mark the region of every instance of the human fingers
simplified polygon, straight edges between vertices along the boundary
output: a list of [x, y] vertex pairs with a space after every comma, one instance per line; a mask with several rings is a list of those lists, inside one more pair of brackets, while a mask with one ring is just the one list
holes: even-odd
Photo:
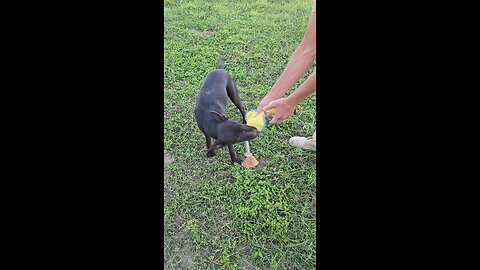
[[278, 124], [282, 123], [285, 119], [282, 117], [277, 115], [269, 122], [272, 124]]

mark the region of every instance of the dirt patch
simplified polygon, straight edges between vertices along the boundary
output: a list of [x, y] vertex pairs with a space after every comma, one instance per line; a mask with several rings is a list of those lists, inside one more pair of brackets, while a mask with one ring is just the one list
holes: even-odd
[[192, 32], [197, 35], [202, 36], [209, 36], [213, 34], [213, 32], [209, 31], [201, 31], [197, 29], [191, 29]]
[[238, 247], [238, 257], [236, 261], [239, 266], [239, 270], [253, 270], [257, 269], [253, 266], [252, 257], [251, 259], [252, 250], [250, 246], [244, 246], [242, 245]]
[[169, 236], [164, 234], [164, 236], [167, 241], [164, 245], [164, 269], [168, 269], [172, 270], [177, 269], [181, 270], [186, 269], [192, 269], [194, 258], [194, 253], [191, 251], [195, 248], [191, 245], [193, 245], [188, 239], [188, 235], [182, 230], [177, 229], [177, 233]]
[[266, 167], [266, 162], [262, 161], [258, 161], [260, 162], [255, 167], [255, 169], [259, 170], [257, 169], [261, 169], [265, 167]]
[[173, 161], [173, 159], [171, 155], [167, 153], [164, 153], [164, 167], [172, 163]]
[[177, 84], [179, 86], [183, 86], [187, 83], [185, 81], [181, 80], [182, 81], [178, 81]]

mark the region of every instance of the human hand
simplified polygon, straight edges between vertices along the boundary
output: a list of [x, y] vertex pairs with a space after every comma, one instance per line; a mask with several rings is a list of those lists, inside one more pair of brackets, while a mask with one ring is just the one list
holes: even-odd
[[276, 109], [276, 111], [273, 118], [270, 122], [272, 124], [279, 124], [288, 118], [292, 115], [297, 105], [297, 103], [293, 102], [291, 99], [287, 98], [282, 98], [274, 101], [262, 108], [263, 111], [267, 111], [274, 108]]
[[[261, 101], [259, 104], [259, 106], [257, 108], [257, 112], [255, 115], [255, 117], [262, 113], [264, 107], [268, 105], [273, 101], [274, 101], [278, 98], [271, 97], [273, 96], [266, 95]], [[265, 110], [266, 116], [267, 120], [268, 119], [272, 117], [272, 113], [270, 112], [266, 112]]]

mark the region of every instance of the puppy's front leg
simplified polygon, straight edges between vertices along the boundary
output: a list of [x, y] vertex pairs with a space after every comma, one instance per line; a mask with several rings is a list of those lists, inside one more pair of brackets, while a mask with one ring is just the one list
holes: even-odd
[[220, 143], [222, 142], [215, 141], [207, 151], [207, 157], [213, 157], [215, 154], [215, 150], [216, 150], [224, 146], [226, 144]]
[[234, 164], [236, 162], [240, 164], [241, 164], [241, 160], [239, 159], [235, 150], [233, 146], [233, 144], [227, 144], [229, 151], [231, 159], [231, 163]]

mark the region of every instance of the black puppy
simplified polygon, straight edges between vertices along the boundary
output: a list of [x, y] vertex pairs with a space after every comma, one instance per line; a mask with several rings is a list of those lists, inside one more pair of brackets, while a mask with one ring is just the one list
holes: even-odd
[[[197, 100], [195, 112], [195, 117], [199, 128], [204, 134], [206, 138], [207, 152], [207, 157], [211, 157], [215, 155], [215, 150], [224, 146], [228, 146], [232, 164], [235, 162], [241, 163], [233, 146], [236, 143], [254, 139], [258, 135], [258, 131], [255, 127], [247, 126], [245, 120], [245, 112], [238, 94], [237, 89], [233, 80], [224, 69], [225, 58], [220, 54], [217, 69], [209, 73], [205, 78], [202, 84]], [[243, 124], [228, 120], [225, 114], [227, 99], [227, 95], [232, 101], [242, 114]], [[211, 138], [216, 139], [212, 146]]]

